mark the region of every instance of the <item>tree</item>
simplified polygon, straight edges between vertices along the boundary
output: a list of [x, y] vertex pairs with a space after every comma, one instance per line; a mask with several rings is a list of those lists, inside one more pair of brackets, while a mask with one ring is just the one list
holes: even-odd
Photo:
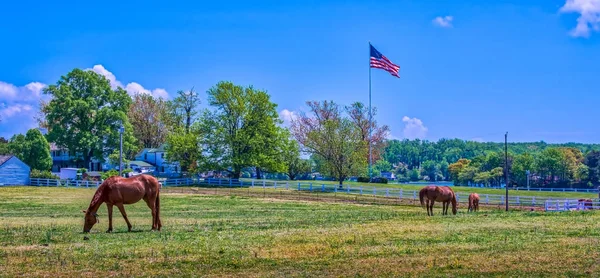
[[280, 120], [276, 109], [277, 105], [270, 101], [270, 97], [265, 91], [257, 90], [252, 87], [242, 87], [229, 82], [219, 82], [217, 85], [208, 90], [208, 101], [213, 110], [206, 110], [200, 118], [200, 129], [203, 135], [202, 145], [206, 158], [203, 164], [203, 168], [225, 170], [231, 173], [234, 178], [239, 178], [243, 168], [253, 166], [267, 169], [274, 172], [284, 172], [284, 166], [280, 159], [284, 134], [279, 126]]
[[381, 174], [381, 172], [390, 172], [392, 169], [392, 164], [387, 161], [383, 159], [379, 159], [381, 160], [376, 161], [373, 167], [373, 175], [376, 176], [380, 176]]
[[0, 155], [6, 155], [10, 154], [9, 143], [10, 142], [3, 137], [0, 137]]
[[288, 138], [284, 143], [282, 155], [282, 160], [285, 165], [286, 169], [286, 173], [290, 180], [296, 179], [298, 175], [306, 174], [311, 172], [312, 168], [310, 162], [307, 160], [300, 158], [300, 148], [298, 142], [293, 139]]
[[167, 160], [173, 162], [179, 162], [182, 172], [189, 172], [194, 173], [198, 171], [198, 164], [202, 156], [201, 149], [200, 132], [196, 128], [192, 127], [188, 133], [181, 129], [177, 132], [173, 132], [167, 136], [167, 144], [165, 150]]
[[541, 152], [537, 157], [535, 161], [535, 166], [541, 176], [545, 182], [554, 182], [556, 176], [561, 170], [561, 166], [562, 152], [556, 148], [548, 148]]
[[535, 161], [533, 156], [528, 153], [522, 153], [524, 154], [517, 155], [512, 166], [512, 171], [511, 180], [515, 181], [520, 185], [525, 185], [527, 182], [527, 176], [526, 171], [528, 170], [532, 173], [534, 173], [536, 169], [535, 170], [534, 165]]
[[424, 176], [428, 176], [430, 181], [436, 181], [440, 173], [440, 171], [439, 167], [434, 161], [430, 160], [423, 162], [422, 167], [422, 175]]
[[488, 186], [490, 185], [491, 175], [489, 171], [484, 171], [486, 172], [480, 172], [476, 174], [473, 180], [476, 184], [481, 184], [487, 187]]
[[457, 162], [453, 163], [448, 166], [448, 170], [450, 174], [452, 179], [455, 183], [455, 185], [459, 185], [460, 184], [459, 177], [460, 173], [472, 162], [468, 159], [459, 159]]
[[420, 177], [419, 175], [419, 171], [416, 169], [414, 169], [410, 171], [409, 176], [410, 181], [418, 181]]
[[310, 114], [301, 113], [300, 116], [292, 121], [292, 133], [294, 137], [301, 145], [304, 151], [317, 157], [322, 163], [319, 171], [336, 178], [341, 186], [344, 180], [350, 176], [363, 173], [367, 163], [367, 144], [363, 139], [360, 131], [352, 121], [347, 117], [343, 117], [340, 106], [331, 101], [324, 101], [322, 102], [306, 102], [310, 109]]
[[[108, 157], [109, 163], [112, 165], [120, 165], [120, 152], [118, 149], [115, 149]], [[121, 157], [123, 165], [124, 166], [129, 164], [129, 160], [127, 159], [123, 156], [124, 157]], [[118, 166], [120, 167], [122, 166]]]
[[186, 92], [181, 90], [177, 92], [178, 96], [171, 102], [170, 106], [172, 109], [174, 118], [184, 122], [180, 124], [182, 124], [186, 133], [190, 133], [191, 128], [196, 119], [198, 112], [197, 108], [200, 104], [200, 96], [193, 88]]
[[585, 156], [584, 163], [588, 168], [588, 178], [593, 184], [597, 184], [600, 183], [600, 151], [591, 151]]
[[43, 171], [51, 170], [52, 165], [52, 159], [50, 153], [50, 146], [46, 139], [38, 129], [31, 129], [26, 133], [25, 140], [25, 150], [21, 159], [32, 169]]
[[155, 98], [151, 95], [138, 93], [133, 96], [133, 101], [129, 108], [127, 115], [133, 127], [133, 134], [143, 148], [155, 148], [166, 142], [166, 138], [170, 131], [171, 126], [168, 118], [169, 114], [167, 102], [161, 98]]
[[9, 142], [9, 153], [17, 157], [22, 160], [24, 160], [26, 156], [27, 152], [27, 143], [25, 137], [25, 135], [21, 134], [16, 134], [11, 137], [11, 138]]
[[[372, 151], [372, 161], [376, 161], [380, 160], [381, 154], [385, 147], [386, 139], [389, 133], [389, 128], [386, 124], [378, 128], [377, 123], [374, 119], [377, 113], [377, 109], [373, 107], [371, 112], [372, 116], [370, 122], [369, 111], [362, 102], [356, 102], [347, 107], [346, 105], [345, 109], [351, 120], [356, 126], [360, 132], [360, 136], [367, 144], [371, 143]], [[369, 137], [369, 131], [371, 134]], [[367, 153], [367, 159], [369, 158]]]
[[111, 89], [109, 81], [103, 76], [92, 71], [86, 71], [78, 69], [74, 69], [55, 84], [44, 88], [44, 94], [53, 96], [44, 109], [46, 121], [49, 129], [48, 140], [55, 143], [60, 147], [66, 147], [70, 152], [81, 154], [84, 162], [87, 166], [93, 157], [101, 160], [119, 146], [119, 128], [122, 122], [126, 130], [123, 136], [123, 146], [126, 153], [133, 153], [135, 146], [135, 139], [132, 134], [132, 127], [127, 118], [127, 112], [132, 100], [123, 88]]

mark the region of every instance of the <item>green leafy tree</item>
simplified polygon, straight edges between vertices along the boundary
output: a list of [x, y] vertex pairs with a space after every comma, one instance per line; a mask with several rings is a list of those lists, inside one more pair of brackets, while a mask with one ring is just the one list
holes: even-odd
[[588, 167], [588, 177], [589, 181], [593, 184], [597, 184], [600, 183], [600, 151], [590, 151], [590, 152], [586, 154], [584, 161], [585, 165]]
[[286, 174], [290, 180], [295, 180], [299, 175], [306, 174], [310, 173], [312, 169], [310, 161], [300, 158], [300, 149], [299, 145], [296, 140], [290, 138], [284, 141], [282, 156], [283, 162], [286, 167]]
[[[108, 157], [109, 163], [112, 165], [119, 165], [120, 156], [119, 151], [119, 149], [115, 149]], [[124, 167], [129, 164], [129, 160], [124, 157], [124, 155], [123, 154], [122, 161]]]
[[47, 171], [51, 169], [52, 165], [52, 159], [50, 153], [50, 146], [46, 139], [38, 129], [31, 129], [26, 133], [25, 140], [25, 150], [21, 159], [28, 165], [33, 169], [43, 171]]
[[419, 181], [420, 177], [419, 175], [419, 171], [416, 169], [414, 169], [410, 171], [409, 176], [410, 181]]
[[432, 161], [433, 160], [429, 160], [422, 163], [422, 175], [428, 177], [430, 181], [436, 181], [439, 175], [440, 175], [440, 171], [439, 167], [436, 162]]
[[528, 169], [531, 173], [535, 173], [536, 169], [534, 167], [535, 162], [534, 158], [531, 154], [527, 153], [522, 153], [524, 154], [517, 155], [512, 166], [512, 171], [511, 180], [515, 181], [520, 185], [526, 185], [527, 181], [527, 176], [526, 172]]
[[277, 105], [270, 101], [270, 96], [264, 91], [255, 89], [251, 87], [242, 87], [229, 82], [219, 82], [217, 85], [208, 90], [208, 101], [213, 110], [206, 110], [201, 117], [200, 125], [203, 136], [202, 145], [206, 158], [203, 162], [203, 169], [227, 170], [235, 178], [239, 178], [244, 167], [255, 166], [258, 170], [267, 169], [272, 172], [282, 172], [286, 169], [280, 158], [284, 134], [279, 126], [280, 122], [279, 116], [276, 110]]
[[487, 187], [488, 186], [490, 185], [491, 175], [489, 171], [484, 171], [486, 172], [480, 172], [474, 175], [473, 181], [477, 184], [481, 184]]
[[126, 153], [132, 154], [135, 149], [135, 139], [132, 134], [132, 127], [127, 118], [127, 112], [131, 104], [131, 99], [123, 88], [111, 89], [109, 81], [103, 76], [92, 71], [87, 71], [75, 69], [64, 76], [62, 76], [58, 82], [45, 88], [44, 93], [53, 97], [44, 108], [45, 118], [49, 130], [48, 141], [55, 142], [58, 146], [67, 148], [70, 152], [81, 154], [84, 164], [88, 165], [93, 157], [101, 160], [119, 146], [119, 128], [122, 122], [126, 130], [123, 136], [123, 146]]
[[9, 146], [8, 146], [10, 154], [14, 155], [19, 158], [19, 159], [24, 160], [27, 154], [27, 143], [25, 137], [25, 135], [21, 134], [17, 134], [12, 136], [9, 142]]
[[199, 171], [198, 165], [202, 157], [200, 145], [201, 144], [200, 137], [200, 131], [193, 126], [188, 134], [182, 129], [178, 132], [171, 133], [167, 137], [167, 144], [165, 149], [167, 161], [178, 162], [181, 168], [182, 172], [186, 172], [195, 173]]

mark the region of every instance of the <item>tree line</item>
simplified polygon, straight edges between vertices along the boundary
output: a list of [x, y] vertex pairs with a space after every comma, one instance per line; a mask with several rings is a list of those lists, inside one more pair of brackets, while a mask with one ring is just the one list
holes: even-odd
[[[37, 170], [49, 170], [52, 165], [49, 153], [49, 141], [73, 154], [79, 154], [82, 164], [87, 166], [92, 159], [118, 164], [119, 128], [124, 127], [123, 141], [124, 159], [133, 159], [142, 148], [157, 148], [165, 144], [167, 161], [178, 162], [184, 174], [191, 175], [211, 171], [234, 178], [249, 177], [253, 171], [257, 176], [282, 179], [311, 179], [315, 172], [343, 183], [349, 177], [378, 177], [383, 172], [394, 172], [400, 181], [428, 180], [433, 181], [453, 181], [457, 184], [479, 184], [491, 186], [503, 183], [503, 144], [474, 142], [455, 139], [442, 139], [436, 142], [417, 140], [387, 140], [390, 127], [369, 121], [369, 111], [363, 103], [355, 102], [345, 106], [331, 101], [307, 101], [308, 112], [298, 114], [291, 121], [291, 127], [283, 126], [275, 105], [265, 90], [223, 81], [206, 90], [207, 108], [201, 108], [201, 94], [194, 88], [178, 91], [172, 100], [168, 100], [141, 93], [131, 95], [122, 88], [112, 88], [108, 79], [92, 71], [74, 69], [43, 91], [51, 100], [40, 103], [39, 126], [48, 129], [47, 135], [31, 130], [25, 135], [15, 135], [9, 140], [0, 140], [0, 153], [14, 154]], [[522, 185], [524, 170], [530, 170], [535, 183], [545, 186], [567, 183], [572, 186], [587, 186], [598, 182], [600, 145], [576, 144], [555, 145], [538, 142], [534, 143], [510, 143], [509, 148], [509, 173], [517, 184]], [[373, 173], [368, 173], [369, 143], [372, 147]], [[377, 110], [373, 108], [372, 117], [376, 116]]]
[[[410, 181], [423, 179], [433, 181], [452, 181], [457, 185], [468, 185], [497, 186], [506, 182], [504, 178], [505, 156], [503, 143], [484, 143], [451, 139], [442, 139], [436, 142], [424, 141], [418, 140], [393, 140], [388, 142], [383, 155], [384, 160], [375, 165], [378, 169], [395, 172], [400, 180]], [[594, 144], [569, 143], [565, 144], [548, 144], [544, 142], [532, 143], [509, 143], [507, 164], [510, 186], [527, 186], [527, 171], [529, 171], [530, 185], [546, 187], [590, 187], [598, 184], [600, 171], [598, 162], [600, 158], [600, 145]]]

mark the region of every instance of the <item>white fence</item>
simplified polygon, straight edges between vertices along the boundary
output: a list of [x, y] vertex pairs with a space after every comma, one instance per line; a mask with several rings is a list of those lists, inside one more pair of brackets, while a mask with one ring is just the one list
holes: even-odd
[[[305, 182], [258, 180], [247, 181], [232, 179], [209, 179], [187, 178], [182, 178], [178, 179], [172, 179], [160, 180], [162, 186], [167, 187], [188, 186], [246, 188], [257, 188], [287, 190], [295, 190], [307, 192], [321, 193], [350, 194], [378, 197], [418, 200], [418, 190], [407, 190], [400, 188], [382, 188], [375, 186], [355, 186], [345, 185], [341, 187], [337, 185]], [[570, 208], [578, 201], [568, 199], [537, 196], [514, 196], [514, 191], [511, 190], [513, 194], [509, 194], [508, 203], [512, 206], [531, 206], [544, 207], [551, 210], [559, 210], [562, 208]], [[52, 186], [57, 187], [61, 186], [72, 187], [98, 187], [101, 182], [97, 181], [60, 180], [52, 179], [39, 179], [31, 178], [30, 186]], [[505, 205], [506, 199], [504, 194], [480, 194], [480, 204], [493, 205]], [[457, 193], [457, 201], [464, 203], [468, 203], [468, 195], [465, 193]], [[600, 204], [596, 204], [599, 208]]]
[[73, 180], [63, 179], [65, 180], [53, 179], [49, 179], [31, 178], [29, 185], [34, 186], [52, 186], [57, 187], [61, 186], [70, 187], [97, 187], [102, 183], [99, 181], [91, 181]]
[[545, 211], [564, 211], [587, 210], [595, 210], [600, 209], [600, 201], [596, 200], [587, 201], [583, 200], [581, 201], [573, 199], [567, 199], [563, 200], [547, 200], [545, 203]]

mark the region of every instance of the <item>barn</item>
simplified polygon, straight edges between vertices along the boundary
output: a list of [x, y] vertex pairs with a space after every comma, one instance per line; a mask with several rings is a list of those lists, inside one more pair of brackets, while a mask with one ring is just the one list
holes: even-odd
[[9, 155], [0, 155], [0, 186], [5, 185], [28, 185], [30, 181], [30, 167], [15, 156]]

